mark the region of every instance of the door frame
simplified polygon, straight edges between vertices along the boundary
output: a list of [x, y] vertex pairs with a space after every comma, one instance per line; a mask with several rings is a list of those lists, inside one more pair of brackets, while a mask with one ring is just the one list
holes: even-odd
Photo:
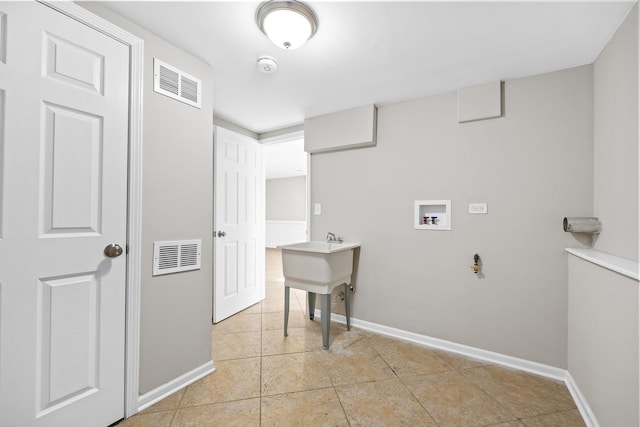
[[143, 136], [142, 131], [143, 62], [144, 44], [143, 40], [71, 1], [37, 0], [39, 2], [63, 14], [119, 41], [129, 47], [130, 57], [129, 96], [128, 170], [127, 223], [127, 239], [126, 248], [127, 260], [126, 286], [125, 372], [125, 409], [124, 418], [129, 417], [138, 412], [140, 319], [141, 261], [142, 155]]

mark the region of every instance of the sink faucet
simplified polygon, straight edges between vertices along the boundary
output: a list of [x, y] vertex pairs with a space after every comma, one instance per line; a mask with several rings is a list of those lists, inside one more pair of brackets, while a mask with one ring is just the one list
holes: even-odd
[[326, 237], [326, 241], [329, 242], [333, 242], [342, 243], [343, 241], [344, 240], [340, 237], [336, 237], [336, 236], [334, 233], [330, 232], [328, 232]]

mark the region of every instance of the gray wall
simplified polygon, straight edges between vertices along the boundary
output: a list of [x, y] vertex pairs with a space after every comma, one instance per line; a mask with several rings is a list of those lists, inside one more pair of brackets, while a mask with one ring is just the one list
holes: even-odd
[[299, 176], [295, 177], [271, 179], [266, 180], [266, 220], [306, 221], [306, 176]]
[[[639, 365], [640, 355], [638, 282], [569, 255], [569, 312], [568, 367], [571, 374], [602, 426], [635, 426], [639, 424], [639, 400], [640, 396]], [[638, 8], [637, 4], [594, 64], [594, 213], [602, 220], [603, 230], [595, 242], [595, 250], [638, 261]]]
[[594, 102], [595, 106], [594, 129], [594, 213], [603, 224], [603, 230], [594, 245], [594, 249], [638, 261], [639, 237], [638, 138], [638, 33], [636, 5], [625, 21], [594, 64]]
[[569, 255], [569, 371], [578, 387], [588, 402], [600, 425], [604, 427], [639, 426], [639, 350], [638, 281]]
[[[211, 360], [212, 224], [213, 188], [212, 184], [213, 98], [213, 79], [211, 66], [98, 5], [80, 1], [81, 5], [136, 35], [144, 40], [143, 139], [142, 264], [140, 367], [140, 383], [139, 394], [143, 394], [196, 368]], [[198, 239], [202, 239], [202, 269], [195, 271], [152, 277], [153, 242], [159, 240]], [[198, 109], [153, 92], [153, 61], [154, 57], [202, 79], [203, 109]]]
[[[456, 92], [378, 108], [378, 147], [312, 155], [311, 184], [312, 203], [322, 202], [322, 216], [312, 216], [312, 240], [321, 239], [330, 230], [350, 241], [362, 242], [356, 293], [353, 299], [353, 314], [356, 318], [555, 366], [567, 367], [567, 260], [563, 248], [580, 244], [561, 229], [563, 216], [591, 215], [593, 203], [593, 95], [592, 66], [587, 66], [506, 82], [504, 118], [457, 124]], [[414, 230], [413, 225], [414, 200], [452, 199], [452, 231]], [[467, 203], [488, 202], [488, 215], [468, 215]], [[482, 258], [483, 274], [476, 276], [470, 269], [475, 252]]]

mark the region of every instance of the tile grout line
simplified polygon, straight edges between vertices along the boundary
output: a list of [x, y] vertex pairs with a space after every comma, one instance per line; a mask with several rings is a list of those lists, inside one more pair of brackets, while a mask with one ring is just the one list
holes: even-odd
[[493, 366], [491, 365], [484, 365], [480, 366], [465, 368], [456, 368], [456, 371], [466, 380], [470, 383], [482, 393], [488, 397], [492, 401], [501, 408], [507, 413], [515, 419], [510, 421], [513, 421], [521, 422], [521, 420], [513, 411], [506, 407], [497, 400], [494, 396], [490, 394], [483, 388], [475, 382], [470, 378], [464, 374], [464, 371], [470, 371], [474, 369], [479, 369], [484, 368], [487, 366]]
[[346, 420], [349, 427], [351, 427], [351, 423], [348, 416], [341, 399], [340, 400], [340, 396], [337, 391], [335, 386], [332, 385], [332, 388], [337, 398], [342, 410]]
[[182, 400], [183, 400], [186, 393], [186, 387], [183, 391], [181, 396], [177, 403], [177, 406], [172, 417], [171, 421], [169, 425], [172, 426], [173, 426], [175, 420], [177, 415], [177, 412], [180, 408]]
[[387, 361], [380, 353], [374, 344], [369, 340], [368, 340], [371, 347], [376, 353], [380, 358], [389, 368], [394, 374], [396, 378], [402, 385], [413, 397], [420, 406], [421, 406], [436, 425], [441, 426], [433, 416], [412, 391], [408, 388], [402, 379], [395, 370], [391, 367]]

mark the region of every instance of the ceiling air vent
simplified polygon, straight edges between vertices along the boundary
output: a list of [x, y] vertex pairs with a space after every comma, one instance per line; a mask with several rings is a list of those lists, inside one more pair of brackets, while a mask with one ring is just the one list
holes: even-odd
[[154, 57], [154, 91], [185, 103], [189, 105], [201, 108], [201, 80], [194, 77], [174, 67], [162, 62]]
[[201, 263], [201, 239], [195, 240], [167, 241], [154, 242], [154, 249], [153, 272], [153, 276], [185, 271], [200, 269]]

